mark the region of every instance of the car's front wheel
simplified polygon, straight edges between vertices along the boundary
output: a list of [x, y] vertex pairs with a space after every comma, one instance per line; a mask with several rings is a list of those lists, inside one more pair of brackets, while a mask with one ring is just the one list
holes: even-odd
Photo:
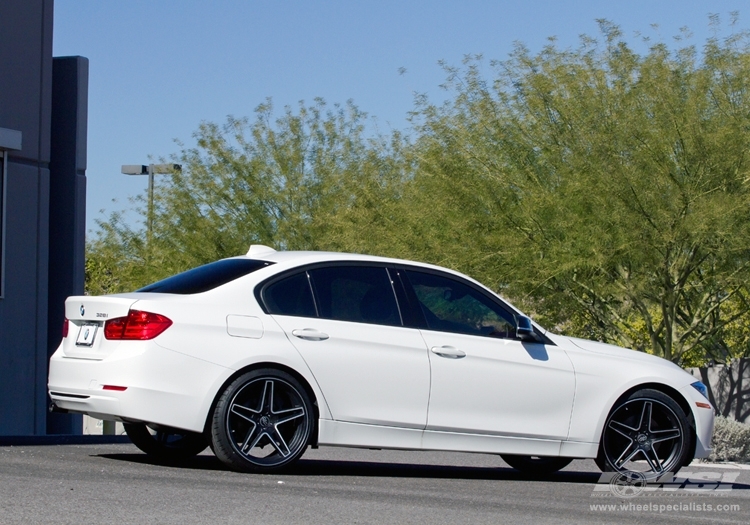
[[306, 391], [296, 379], [283, 371], [272, 369], [260, 369], [243, 374], [229, 385], [218, 400], [213, 417], [211, 430], [213, 449], [217, 457], [232, 469], [250, 472], [269, 472], [287, 466], [299, 458], [307, 448], [315, 424], [313, 406]]
[[637, 472], [646, 480], [656, 479], [667, 473], [675, 473], [685, 464], [691, 453], [691, 437], [692, 427], [682, 408], [671, 398], [662, 392], [650, 389], [644, 389], [635, 392], [616, 404], [606, 421], [602, 436], [597, 464], [603, 470], [624, 473]]
[[178, 460], [190, 458], [202, 452], [208, 445], [208, 441], [203, 434], [159, 427], [155, 430], [142, 423], [124, 423], [123, 425], [126, 433], [130, 439], [140, 450], [153, 457], [164, 460]]
[[551, 474], [560, 470], [572, 462], [573, 458], [557, 457], [531, 456], [502, 454], [501, 456], [504, 461], [513, 468], [526, 474], [539, 475]]

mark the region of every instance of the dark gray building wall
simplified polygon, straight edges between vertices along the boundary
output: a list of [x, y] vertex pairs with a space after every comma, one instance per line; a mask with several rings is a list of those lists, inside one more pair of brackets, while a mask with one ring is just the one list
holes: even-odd
[[[86, 161], [88, 90], [88, 59], [81, 57], [62, 57], [53, 59], [53, 79], [51, 133], [49, 256], [48, 335], [48, 357], [52, 354], [60, 343], [64, 313], [64, 301], [67, 296], [84, 294], [85, 262], [85, 235]], [[82, 416], [76, 416], [51, 413], [47, 415], [47, 434], [69, 434], [82, 432]]]
[[0, 301], [0, 435], [30, 435], [46, 433], [46, 410], [48, 270], [49, 177], [52, 61], [53, 2], [49, 0], [1, 0], [0, 5], [0, 127], [22, 131], [22, 150], [7, 152], [4, 267], [5, 271], [3, 297]]
[[[83, 208], [85, 181], [80, 181], [85, 169], [85, 123], [82, 131], [83, 163], [74, 155], [71, 179], [68, 163], [51, 176], [61, 173], [73, 181], [75, 198], [67, 202], [65, 183], [59, 196], [57, 180], [51, 187], [50, 166], [61, 165], [51, 157], [53, 84], [52, 38], [53, 30], [53, 0], [0, 0], [0, 128], [18, 131], [22, 134], [22, 148], [5, 152], [7, 163], [5, 192], [3, 269], [4, 279], [0, 301], [0, 436], [42, 435], [47, 433], [47, 395], [46, 388], [50, 342], [55, 338], [48, 327], [63, 322], [57, 309], [50, 313], [50, 277], [83, 271], [83, 236], [68, 235], [67, 240], [80, 244], [63, 251], [56, 245], [50, 259], [50, 214], [52, 210], [54, 223], [53, 235], [64, 237], [71, 224], [59, 218], [77, 220], [76, 206]], [[73, 293], [82, 293], [81, 275], [74, 275], [54, 287], [56, 302], [66, 287]], [[76, 130], [75, 148], [81, 146], [79, 125]], [[68, 146], [58, 141], [57, 156]], [[57, 429], [80, 431], [64, 424]], [[85, 96], [85, 91], [77, 90], [74, 97]], [[78, 59], [73, 59], [80, 71], [83, 66]], [[76, 109], [76, 118], [86, 114]], [[62, 75], [57, 87], [65, 84]], [[80, 81], [80, 73], [75, 74], [76, 83]], [[62, 97], [63, 103], [70, 98]]]

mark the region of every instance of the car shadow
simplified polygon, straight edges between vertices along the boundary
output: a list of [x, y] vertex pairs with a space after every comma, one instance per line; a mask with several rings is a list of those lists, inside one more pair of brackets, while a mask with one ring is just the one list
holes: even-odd
[[[598, 473], [593, 472], [561, 471], [547, 476], [532, 476], [523, 474], [508, 467], [475, 467], [384, 462], [328, 460], [324, 459], [306, 459], [302, 458], [293, 465], [283, 470], [268, 474], [275, 477], [284, 476], [327, 477], [335, 476], [346, 477], [382, 477], [496, 480], [533, 480], [546, 481], [553, 480], [583, 483], [595, 483], [600, 477]], [[143, 454], [128, 454], [109, 453], [92, 455], [111, 460], [181, 469], [227, 471], [232, 471], [213, 455], [202, 455], [184, 460], [162, 460]]]
[[[269, 474], [250, 474], [257, 476], [271, 476], [277, 479], [287, 477], [367, 477], [476, 480], [500, 481], [559, 482], [591, 485], [599, 483], [603, 477], [600, 472], [574, 470], [575, 463], [566, 470], [547, 475], [530, 475], [519, 472], [509, 467], [482, 467], [359, 461], [345, 461], [321, 459], [306, 459], [302, 458], [289, 468]], [[202, 455], [179, 461], [163, 461], [144, 454], [117, 454], [110, 453], [93, 455], [110, 460], [179, 469], [233, 472], [213, 455]], [[732, 490], [750, 490], [750, 485], [742, 483], [732, 483]]]
[[521, 473], [509, 467], [484, 467], [401, 463], [324, 460], [301, 460], [288, 470], [288, 475], [307, 476], [395, 477], [402, 478], [447, 479], [476, 480], [514, 480], [547, 481], [555, 480], [576, 483], [596, 483], [600, 476], [593, 472], [584, 472], [569, 470], [560, 471], [549, 475], [530, 475]]

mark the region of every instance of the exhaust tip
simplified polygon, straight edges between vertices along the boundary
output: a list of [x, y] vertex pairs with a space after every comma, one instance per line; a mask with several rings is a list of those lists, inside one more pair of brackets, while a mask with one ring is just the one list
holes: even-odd
[[48, 409], [50, 413], [64, 413], [66, 414], [70, 412], [66, 409], [61, 408], [57, 406], [53, 401], [49, 406]]

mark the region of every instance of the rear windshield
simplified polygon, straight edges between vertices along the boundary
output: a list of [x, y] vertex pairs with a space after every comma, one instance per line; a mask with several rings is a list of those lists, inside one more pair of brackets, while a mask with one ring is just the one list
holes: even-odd
[[271, 265], [271, 262], [248, 259], [225, 259], [191, 269], [146, 286], [135, 291], [143, 292], [182, 294], [194, 294], [204, 292], [215, 288], [267, 266]]

